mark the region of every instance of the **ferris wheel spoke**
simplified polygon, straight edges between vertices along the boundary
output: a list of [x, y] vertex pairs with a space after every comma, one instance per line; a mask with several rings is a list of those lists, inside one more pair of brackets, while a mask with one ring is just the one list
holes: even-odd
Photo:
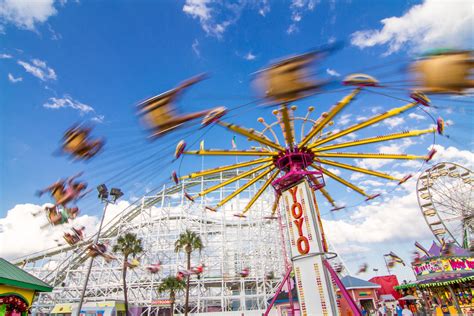
[[242, 214], [244, 214], [248, 212], [252, 206], [263, 193], [266, 189], [266, 188], [270, 186], [272, 182], [277, 176], [280, 172], [278, 169], [262, 186], [255, 194], [251, 199], [242, 212]]
[[287, 147], [293, 145], [295, 139], [294, 134], [294, 129], [291, 122], [290, 114], [289, 114], [287, 106], [284, 103], [280, 108], [279, 112], [280, 114], [278, 120], [281, 126]]
[[452, 206], [454, 205], [451, 205], [444, 203], [444, 199], [443, 202], [435, 198], [432, 198], [433, 202], [434, 202], [439, 205], [444, 206], [447, 210], [438, 209], [438, 212], [443, 212], [441, 213], [449, 214], [454, 216], [458, 216], [459, 214], [460, 213], [454, 211], [458, 209]]
[[262, 159], [258, 159], [244, 162], [226, 166], [210, 169], [192, 173], [191, 174], [180, 177], [181, 180], [186, 179], [190, 179], [213, 174], [225, 171], [233, 170], [234, 169], [247, 167], [252, 165], [259, 164], [272, 161], [272, 158], [260, 158]]
[[443, 195], [439, 198], [442, 200], [438, 200], [438, 197], [434, 196], [433, 195], [432, 199], [439, 204], [444, 206], [452, 210], [458, 210], [463, 211], [461, 210], [465, 209], [463, 205], [457, 199], [453, 199], [449, 194], [441, 193], [441, 191], [437, 191], [439, 195]]
[[405, 154], [397, 154], [375, 153], [346, 153], [334, 152], [326, 153], [314, 152], [316, 158], [321, 157], [344, 158], [359, 158], [382, 159], [405, 159], [409, 160], [420, 159], [425, 160], [429, 158], [428, 156], [411, 155]]
[[232, 131], [249, 138], [260, 143], [261, 144], [268, 146], [280, 151], [284, 150], [284, 148], [265, 137], [255, 134], [255, 132], [251, 130], [244, 128], [234, 124], [227, 123], [222, 121], [218, 121], [218, 124]]
[[250, 180], [244, 185], [226, 197], [221, 201], [217, 203], [217, 207], [220, 207], [229, 201], [243, 191], [252, 185], [271, 172], [277, 167], [273, 166], [267, 170]]
[[345, 164], [333, 161], [321, 159], [316, 160], [322, 164], [330, 165], [332, 166], [341, 168], [353, 171], [370, 175], [379, 177], [390, 180], [397, 181], [401, 181], [402, 179], [397, 178], [388, 174], [372, 170], [362, 168], [347, 164]]
[[344, 107], [348, 105], [361, 90], [361, 88], [356, 88], [348, 95], [338, 102], [335, 106], [331, 108], [326, 117], [322, 118], [321, 121], [316, 123], [309, 132], [302, 140], [298, 145], [298, 148], [302, 148], [328, 124]]
[[325, 138], [319, 140], [313, 143], [308, 146], [310, 148], [314, 148], [331, 141], [339, 138], [356, 131], [366, 127], [377, 123], [383, 120], [394, 116], [402, 113], [418, 105], [418, 102], [413, 102], [405, 105], [401, 107], [394, 108], [382, 114], [373, 117], [338, 132], [332, 135]]
[[414, 137], [429, 133], [435, 133], [437, 129], [433, 128], [429, 128], [431, 129], [419, 130], [407, 131], [386, 135], [372, 137], [348, 142], [340, 143], [323, 147], [317, 147], [315, 148], [310, 145], [309, 148], [314, 148], [314, 151], [320, 152], [330, 150], [349, 147], [381, 142], [385, 141], [398, 139], [410, 137]]
[[[460, 206], [461, 210], [464, 206], [462, 202], [464, 200], [463, 196], [459, 196], [457, 190], [454, 188], [448, 188], [443, 182], [445, 181], [439, 181], [431, 190], [440, 195], [444, 195], [443, 202], [446, 200], [451, 201], [451, 208], [454, 207], [459, 208]], [[431, 195], [435, 197], [437, 195]], [[453, 197], [454, 194], [454, 199]]]
[[270, 162], [268, 163], [263, 165], [247, 171], [237, 176], [231, 178], [225, 181], [215, 185], [201, 192], [196, 196], [192, 197], [194, 199], [198, 197], [203, 196], [216, 190], [220, 188], [228, 185], [240, 179], [244, 178], [265, 168], [270, 167], [273, 163], [274, 162]]
[[326, 175], [340, 183], [348, 187], [362, 195], [366, 197], [370, 197], [364, 190], [357, 186], [342, 178], [338, 176], [326, 169], [322, 167], [312, 164], [311, 166], [316, 169], [321, 171]]
[[204, 150], [186, 151], [182, 154], [194, 155], [211, 156], [277, 156], [279, 152], [269, 151], [247, 150], [225, 150], [211, 149], [207, 149], [209, 150]]
[[[439, 180], [434, 184], [432, 189], [440, 191], [444, 193], [447, 193], [451, 192], [456, 194], [457, 192], [455, 185], [456, 186], [455, 182], [452, 180], [455, 180], [444, 176], [439, 176], [437, 179]], [[441, 174], [439, 173], [443, 171], [437, 171], [439, 172], [436, 174]], [[445, 169], [444, 171], [447, 172]]]

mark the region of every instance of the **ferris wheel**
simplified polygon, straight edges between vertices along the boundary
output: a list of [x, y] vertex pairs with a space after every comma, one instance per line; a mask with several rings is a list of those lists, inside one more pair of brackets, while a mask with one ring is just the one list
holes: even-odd
[[455, 242], [457, 245], [468, 249], [474, 241], [474, 213], [473, 174], [471, 170], [457, 164], [446, 162], [442, 162], [426, 170], [419, 178], [417, 182], [417, 191], [418, 201], [423, 215], [430, 229], [439, 242]]

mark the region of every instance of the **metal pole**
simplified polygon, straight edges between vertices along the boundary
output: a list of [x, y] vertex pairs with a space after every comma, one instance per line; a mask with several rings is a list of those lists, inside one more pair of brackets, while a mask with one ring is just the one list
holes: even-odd
[[[78, 307], [77, 316], [79, 316], [83, 303], [85, 294], [93, 263], [94, 257], [91, 257], [86, 277], [82, 291], [81, 296]], [[109, 201], [105, 199], [105, 205], [104, 207], [102, 216], [98, 231], [96, 237], [94, 241], [94, 245], [98, 243], [102, 227], [104, 221], [105, 215]]]
[[454, 305], [459, 315], [463, 315], [463, 313], [459, 305], [457, 296], [455, 294], [451, 286], [451, 285], [447, 284], [449, 285], [447, 286], [451, 295]]

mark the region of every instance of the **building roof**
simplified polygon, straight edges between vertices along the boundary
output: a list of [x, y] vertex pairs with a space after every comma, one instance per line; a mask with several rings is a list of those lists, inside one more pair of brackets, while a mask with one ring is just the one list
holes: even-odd
[[392, 294], [382, 294], [381, 296], [380, 294], [380, 299], [383, 301], [394, 301], [396, 300]]
[[341, 280], [346, 289], [369, 288], [381, 288], [381, 286], [380, 285], [357, 278], [347, 275], [348, 276], [344, 276]]
[[15, 287], [21, 288], [28, 289], [40, 292], [52, 292], [53, 288], [49, 285], [41, 280], [23, 270], [4, 259], [0, 257], [0, 284], [3, 284]]

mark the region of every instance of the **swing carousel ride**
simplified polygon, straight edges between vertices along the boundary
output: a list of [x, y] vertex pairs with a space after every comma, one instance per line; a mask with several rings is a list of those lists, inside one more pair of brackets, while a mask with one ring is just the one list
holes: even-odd
[[[120, 285], [115, 284], [111, 275], [120, 275], [120, 259], [107, 252], [107, 244], [114, 243], [121, 233], [132, 230], [143, 238], [145, 253], [140, 259], [146, 271], [138, 272], [140, 263], [134, 262], [130, 285], [130, 301], [147, 308], [145, 313], [150, 314], [156, 305], [150, 303], [157, 298], [154, 289], [164, 275], [185, 273], [179, 265], [179, 254], [173, 254], [172, 243], [180, 232], [187, 228], [198, 230], [207, 247], [200, 256], [200, 278], [192, 282], [191, 304], [196, 312], [257, 309], [270, 311], [269, 301], [288, 283], [292, 270], [295, 274], [300, 307], [305, 313], [336, 313], [334, 283], [339, 287], [343, 295], [347, 296], [337, 275], [344, 270], [329, 245], [322, 224], [315, 192], [319, 192], [334, 213], [351, 207], [338, 202], [329, 187], [335, 182], [357, 194], [368, 203], [392, 192], [370, 192], [340, 174], [359, 174], [395, 183], [394, 189], [413, 176], [366, 168], [360, 162], [366, 160], [417, 160], [429, 162], [437, 152], [433, 149], [423, 154], [409, 154], [402, 152], [380, 152], [376, 146], [384, 142], [444, 133], [444, 120], [433, 119], [435, 124], [422, 129], [408, 130], [377, 136], [370, 128], [415, 109], [429, 114], [430, 100], [424, 93], [450, 94], [463, 92], [474, 85], [469, 78], [472, 67], [471, 52], [435, 52], [416, 61], [411, 68], [415, 79], [409, 83], [415, 88], [406, 89], [410, 97], [405, 104], [357, 121], [354, 125], [337, 128], [339, 114], [365, 92], [382, 96], [389, 86], [371, 76], [361, 73], [346, 76], [341, 84], [350, 92], [332, 107], [315, 118], [311, 115], [320, 107], [308, 106], [305, 116], [300, 114], [295, 102], [327, 92], [332, 82], [314, 79], [314, 65], [332, 50], [324, 49], [285, 59], [255, 74], [263, 97], [256, 101], [271, 109], [276, 120], [269, 123], [262, 117], [257, 119], [262, 129], [247, 128], [231, 122], [233, 108], [218, 107], [199, 112], [182, 114], [177, 111], [176, 102], [186, 89], [204, 79], [204, 74], [187, 80], [174, 89], [143, 101], [138, 106], [138, 115], [147, 127], [151, 139], [160, 139], [191, 128], [199, 119], [203, 135], [217, 125], [246, 139], [251, 146], [247, 149], [237, 149], [234, 141], [231, 149], [206, 149], [203, 141], [197, 150], [184, 139], [177, 144], [174, 158], [182, 160], [186, 156], [235, 158], [235, 163], [181, 175], [181, 168], [171, 174], [174, 186], [163, 187], [159, 194], [145, 196], [121, 212], [115, 220], [105, 225], [100, 237], [100, 243], [93, 244], [93, 237], [84, 238], [84, 228], [74, 228], [63, 236], [69, 245], [19, 259], [26, 269], [57, 286], [56, 297], [39, 297], [39, 310], [57, 302], [78, 299], [80, 285], [84, 280], [84, 262], [90, 254], [103, 256], [106, 260], [95, 262], [91, 279], [95, 287], [85, 294], [90, 299], [101, 297], [120, 297]], [[52, 224], [57, 225], [75, 221], [78, 209], [71, 216], [72, 203], [84, 196], [86, 185], [73, 177], [50, 186], [41, 192], [49, 191], [55, 200], [54, 206], [46, 210]], [[90, 127], [75, 126], [64, 134], [63, 152], [78, 160], [89, 160], [102, 150], [103, 140], [90, 138]], [[280, 227], [280, 240], [276, 241], [273, 232]], [[250, 160], [238, 161], [238, 157], [254, 157]], [[353, 136], [364, 130], [367, 137]], [[352, 302], [353, 312], [359, 312]], [[184, 136], [196, 133], [194, 129]]]

